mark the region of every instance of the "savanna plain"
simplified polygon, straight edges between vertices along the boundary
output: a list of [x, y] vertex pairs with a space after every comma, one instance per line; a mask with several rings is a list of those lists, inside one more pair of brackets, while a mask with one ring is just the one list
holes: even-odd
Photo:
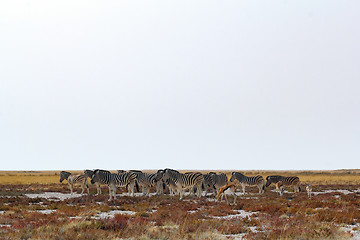
[[[298, 176], [302, 183], [302, 192], [296, 194], [292, 188], [285, 187], [285, 192], [281, 197], [273, 185], [265, 189], [265, 194], [258, 194], [257, 187], [246, 187], [246, 195], [238, 190], [236, 202], [232, 204], [232, 196], [228, 195], [231, 205], [224, 201], [216, 201], [214, 195], [210, 193], [200, 198], [187, 194], [183, 200], [179, 200], [179, 196], [170, 196], [166, 188], [163, 195], [154, 195], [155, 189], [151, 190], [150, 196], [143, 196], [140, 192], [133, 197], [129, 196], [126, 189], [117, 188], [117, 200], [108, 201], [108, 187], [102, 186], [102, 194], [97, 195], [96, 186], [89, 184], [91, 194], [79, 194], [82, 188], [76, 185], [71, 196], [67, 182], [59, 183], [59, 171], [0, 171], [0, 239], [194, 239], [360, 239], [360, 170], [308, 171], [239, 171], [248, 176], [261, 175], [265, 178], [270, 175]], [[310, 199], [305, 189], [306, 184], [312, 185], [312, 195]], [[231, 171], [216, 171], [225, 172], [230, 179]], [[83, 173], [79, 171], [69, 171], [75, 174]]]

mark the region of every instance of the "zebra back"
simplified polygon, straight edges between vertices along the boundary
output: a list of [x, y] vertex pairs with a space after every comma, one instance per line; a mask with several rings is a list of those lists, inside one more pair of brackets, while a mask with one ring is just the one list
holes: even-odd
[[291, 186], [298, 185], [300, 182], [299, 177], [295, 176], [290, 176], [288, 177], [276, 175], [274, 175], [266, 177], [266, 187], [267, 187], [273, 183], [275, 184], [279, 182], [282, 182], [282, 185], [287, 186]]
[[185, 174], [182, 174], [175, 170], [167, 169], [165, 169], [163, 178], [165, 182], [168, 178], [172, 179], [175, 183], [175, 184], [179, 185], [183, 188], [188, 188], [192, 187], [196, 185], [200, 185], [204, 180], [204, 179], [203, 175], [199, 172], [189, 172]]
[[84, 174], [81, 174], [77, 175], [70, 175], [67, 180], [68, 180], [69, 183], [74, 184], [80, 183], [81, 184], [86, 184], [86, 186], [88, 186], [87, 183], [86, 178]]
[[248, 185], [250, 186], [263, 184], [265, 187], [265, 181], [263, 177], [259, 175], [253, 176], [249, 176], [251, 177], [246, 176], [239, 172], [233, 172], [230, 181], [232, 182], [236, 180], [243, 184]]
[[135, 182], [137, 177], [137, 176], [135, 173], [131, 172], [127, 172], [123, 173], [111, 173], [110, 176], [110, 183], [108, 184], [115, 184], [116, 186], [125, 187], [132, 182]]

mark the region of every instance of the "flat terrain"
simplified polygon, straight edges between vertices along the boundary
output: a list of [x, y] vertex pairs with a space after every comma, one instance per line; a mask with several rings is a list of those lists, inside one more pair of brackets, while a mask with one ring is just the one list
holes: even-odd
[[118, 199], [108, 202], [108, 188], [104, 186], [102, 195], [95, 195], [97, 189], [90, 184], [90, 194], [79, 195], [80, 187], [75, 187], [76, 194], [70, 195], [68, 185], [59, 183], [59, 171], [35, 172], [0, 172], [0, 239], [191, 239], [360, 239], [360, 172], [356, 170], [340, 170], [336, 171], [272, 171], [241, 171], [247, 175], [260, 174], [264, 176], [275, 174], [299, 176], [302, 182], [311, 184], [313, 188], [313, 195], [310, 200], [305, 192], [293, 193], [290, 188], [280, 197], [272, 185], [261, 195], [257, 194], [257, 188], [247, 187], [247, 194], [238, 193], [237, 203], [228, 205], [225, 201], [216, 202], [212, 194], [198, 198], [187, 196], [181, 202], [178, 196], [169, 196], [166, 188], [165, 195], [144, 197], [138, 192], [135, 197], [131, 197], [122, 189], [118, 189]]

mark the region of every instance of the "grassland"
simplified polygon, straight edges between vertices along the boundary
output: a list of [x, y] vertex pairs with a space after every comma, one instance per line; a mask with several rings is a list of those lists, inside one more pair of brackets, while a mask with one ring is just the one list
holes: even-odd
[[[269, 175], [299, 176], [301, 181], [305, 183], [314, 184], [360, 184], [360, 170], [344, 170], [322, 171], [252, 171], [232, 170], [235, 171], [240, 171], [247, 175], [261, 175], [265, 177]], [[59, 171], [0, 171], [0, 184], [17, 184], [38, 183], [42, 184], [59, 183]], [[224, 170], [220, 172], [226, 173], [229, 178], [232, 171]], [[83, 171], [76, 171], [66, 170], [76, 174], [81, 174]], [[145, 172], [155, 172], [152, 170], [145, 170]], [[192, 171], [194, 170], [184, 170], [181, 172]], [[210, 171], [206, 171], [202, 170], [201, 172], [206, 173]], [[116, 172], [115, 170], [112, 172]]]
[[[91, 194], [70, 196], [67, 183], [59, 184], [59, 171], [35, 172], [0, 172], [0, 239], [355, 239], [360, 237], [360, 176], [357, 170], [340, 170], [338, 171], [298, 171], [294, 172], [276, 171], [244, 171], [248, 175], [260, 174], [264, 176], [275, 174], [290, 175], [298, 175], [303, 182], [311, 183], [316, 194], [310, 200], [305, 192], [293, 193], [290, 189], [281, 196], [271, 187], [266, 189], [265, 194], [259, 195], [256, 188], [247, 187], [248, 194], [244, 195], [239, 194], [235, 204], [228, 205], [224, 201], [216, 202], [211, 195], [195, 198], [187, 195], [182, 202], [178, 196], [169, 196], [166, 188], [165, 195], [145, 197], [140, 196], [132, 197], [128, 196], [124, 189], [117, 189], [121, 194], [116, 201], [108, 201], [108, 187], [102, 187], [104, 194], [97, 196], [95, 186], [90, 186]], [[46, 193], [55, 193], [65, 196], [64, 200], [46, 197]], [[75, 191], [81, 192], [78, 186]]]

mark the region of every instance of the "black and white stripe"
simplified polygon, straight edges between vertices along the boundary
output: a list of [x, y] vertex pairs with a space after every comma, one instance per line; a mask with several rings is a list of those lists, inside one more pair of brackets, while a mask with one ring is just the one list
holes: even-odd
[[64, 182], [63, 181], [63, 180], [67, 180], [69, 186], [71, 191], [71, 194], [73, 194], [73, 185], [78, 184], [80, 184], [82, 188], [82, 190], [81, 194], [83, 194], [86, 186], [89, 195], [89, 189], [87, 179], [84, 174], [74, 175], [69, 172], [63, 171], [61, 171], [60, 174], [60, 183]]
[[168, 178], [164, 183], [168, 186], [169, 190], [169, 194], [172, 195], [176, 195], [178, 193], [176, 184], [175, 184], [174, 180], [173, 180], [170, 178]]
[[[294, 192], [300, 192], [301, 190], [300, 183], [301, 185], [299, 177], [295, 176], [289, 176], [289, 177], [277, 175], [274, 175], [266, 177], [266, 187], [270, 186], [273, 182], [275, 185], [277, 190], [280, 191], [281, 196], [283, 190], [279, 187], [284, 186], [291, 186], [294, 188]], [[279, 185], [280, 183], [281, 181], [281, 186]]]
[[112, 198], [116, 199], [116, 187], [127, 187], [130, 195], [134, 197], [134, 191], [136, 178], [136, 174], [132, 173], [133, 172], [117, 173], [110, 173], [109, 171], [101, 170], [95, 170], [93, 176], [91, 180], [92, 185], [96, 182], [97, 182], [101, 184], [107, 184], [109, 187], [109, 201], [113, 199]]
[[[91, 180], [94, 173], [94, 171], [92, 170], [87, 170], [89, 169], [85, 170], [84, 169], [84, 173], [86, 178], [90, 178], [90, 180]], [[101, 188], [101, 184], [98, 182], [95, 183], [97, 190], [97, 194], [99, 194], [97, 195], [102, 194]]]
[[143, 173], [142, 171], [136, 170], [131, 170], [128, 172], [132, 172], [137, 175], [136, 179], [138, 183], [142, 186], [142, 192], [144, 196], [147, 195], [149, 195], [151, 186], [152, 187], [156, 187], [156, 193], [159, 194], [160, 194], [162, 187], [162, 180], [163, 172], [160, 170], [155, 173]]
[[228, 183], [228, 179], [225, 173], [218, 173], [218, 174], [214, 172], [211, 172], [209, 173], [212, 178], [214, 185], [216, 193], [216, 196], [221, 187], [227, 185]]
[[205, 197], [207, 194], [209, 190], [211, 192], [215, 190], [216, 192], [216, 188], [215, 188], [213, 179], [212, 174], [208, 173], [209, 174], [203, 174], [204, 179], [203, 184], [202, 182], [205, 192]]
[[263, 177], [259, 175], [250, 177], [246, 176], [239, 172], [232, 172], [232, 175], [230, 181], [233, 182], [236, 180], [241, 184], [244, 195], [245, 193], [245, 186], [257, 186], [259, 190], [259, 193], [264, 193], [265, 185], [265, 181]]
[[169, 169], [165, 169], [163, 177], [164, 182], [167, 182], [169, 178], [170, 179], [175, 183], [177, 191], [180, 193], [180, 200], [183, 199], [184, 192], [189, 189], [191, 189], [195, 186], [196, 187], [198, 197], [200, 197], [202, 192], [201, 186], [204, 179], [203, 175], [199, 172], [191, 172], [183, 174], [175, 170]]

